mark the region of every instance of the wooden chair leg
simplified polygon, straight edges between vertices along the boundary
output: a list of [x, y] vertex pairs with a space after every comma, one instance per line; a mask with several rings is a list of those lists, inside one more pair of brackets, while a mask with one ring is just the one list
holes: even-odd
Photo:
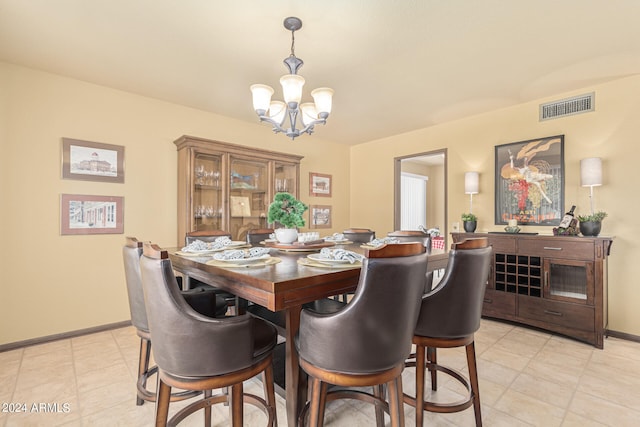
[[[433, 364], [437, 364], [437, 349], [434, 347], [429, 347], [427, 350], [427, 358], [429, 362]], [[431, 379], [431, 387], [433, 391], [437, 391], [437, 369], [433, 368], [435, 369], [430, 369]]]
[[309, 414], [309, 427], [322, 427], [324, 420], [324, 414], [326, 403], [327, 384], [316, 378], [311, 378], [311, 390]]
[[424, 414], [425, 374], [426, 369], [425, 352], [426, 350], [424, 346], [416, 346], [416, 361], [415, 370], [416, 374], [415, 378], [416, 396], [415, 394], [416, 404], [415, 417], [416, 423], [416, 427], [422, 427], [423, 425]]
[[[384, 427], [385, 423], [384, 422], [384, 409], [378, 405], [375, 405], [376, 427]], [[373, 386], [373, 395], [383, 401], [386, 401], [384, 386], [382, 384]]]
[[230, 410], [230, 414], [232, 421], [232, 427], [243, 427], [243, 383], [241, 382], [233, 385], [232, 388], [230, 397], [231, 399]]
[[163, 382], [158, 378], [157, 396], [156, 403], [156, 421], [155, 423], [156, 427], [164, 427], [167, 425], [170, 399], [171, 391], [171, 387]]
[[269, 364], [263, 372], [263, 382], [264, 386], [265, 400], [269, 406], [273, 409], [274, 413], [274, 420], [273, 427], [277, 427], [276, 405], [275, 393], [274, 386], [274, 382], [273, 365]]
[[476, 427], [482, 427], [482, 422], [480, 401], [479, 388], [475, 350], [474, 342], [472, 342], [466, 346], [466, 353], [468, 366], [469, 376], [472, 392], [474, 412], [476, 421]]
[[[206, 405], [204, 408], [204, 426], [207, 427], [211, 427], [211, 405]], [[205, 400], [212, 396], [212, 391], [210, 390], [205, 390], [204, 392], [203, 399]]]
[[[148, 371], [149, 367], [149, 363], [151, 348], [151, 342], [145, 338], [141, 338], [140, 341], [139, 360], [138, 375], [138, 379], [146, 375]], [[136, 405], [141, 406], [144, 402], [144, 398], [140, 397], [140, 393], [137, 392]], [[146, 387], [146, 377], [142, 384], [143, 387]]]
[[389, 404], [389, 410], [391, 422], [391, 427], [404, 427], [404, 413], [402, 403], [403, 399], [402, 382], [402, 377], [398, 376], [397, 378], [387, 383]]

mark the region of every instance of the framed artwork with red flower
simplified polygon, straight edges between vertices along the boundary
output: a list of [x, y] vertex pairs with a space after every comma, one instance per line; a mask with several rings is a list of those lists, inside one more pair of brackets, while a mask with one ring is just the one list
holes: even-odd
[[554, 226], [559, 224], [564, 212], [564, 135], [557, 135], [548, 137], [517, 142], [495, 146], [495, 224], [508, 224], [509, 219], [516, 219], [519, 225]]

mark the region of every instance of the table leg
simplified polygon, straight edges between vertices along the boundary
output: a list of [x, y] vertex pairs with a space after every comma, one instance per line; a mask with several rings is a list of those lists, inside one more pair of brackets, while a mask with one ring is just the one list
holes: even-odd
[[307, 375], [300, 369], [298, 355], [294, 340], [299, 329], [301, 306], [290, 307], [286, 311], [286, 344], [285, 379], [286, 393], [287, 425], [292, 427], [297, 425], [297, 421], [298, 415], [306, 402], [307, 396]]

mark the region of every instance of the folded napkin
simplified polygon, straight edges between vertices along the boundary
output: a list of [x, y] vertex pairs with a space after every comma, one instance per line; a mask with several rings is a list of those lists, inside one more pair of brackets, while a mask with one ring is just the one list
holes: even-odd
[[387, 237], [383, 238], [380, 238], [374, 239], [367, 243], [365, 244], [368, 246], [378, 247], [387, 244], [393, 244], [400, 243], [400, 240], [394, 237]]
[[254, 247], [248, 250], [240, 249], [236, 249], [226, 250], [213, 256], [215, 260], [227, 260], [248, 259], [261, 257], [269, 253], [269, 248]]
[[361, 255], [352, 251], [341, 249], [322, 248], [320, 252], [321, 257], [332, 260], [346, 260], [352, 264], [358, 261], [362, 261], [364, 257]]
[[334, 234], [325, 238], [326, 241], [341, 241], [345, 240], [344, 234], [342, 233], [332, 233]]
[[231, 244], [232, 240], [227, 236], [222, 236], [217, 238], [212, 242], [205, 242], [200, 240], [196, 240], [192, 242], [186, 246], [182, 248], [182, 252], [199, 252], [209, 250], [216, 250], [221, 249]]

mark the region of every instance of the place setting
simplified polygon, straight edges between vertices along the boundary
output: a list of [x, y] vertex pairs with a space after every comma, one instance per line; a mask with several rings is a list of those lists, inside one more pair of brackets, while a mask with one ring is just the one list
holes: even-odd
[[375, 249], [379, 248], [384, 245], [389, 244], [395, 244], [400, 243], [400, 240], [394, 237], [386, 237], [384, 238], [380, 238], [374, 239], [369, 242], [362, 244], [360, 247], [364, 249]]
[[206, 264], [220, 267], [231, 268], [241, 268], [260, 267], [277, 264], [282, 261], [281, 259], [270, 255], [270, 248], [253, 247], [249, 249], [229, 249], [213, 254], [213, 259], [206, 262]]
[[353, 243], [353, 242], [346, 238], [344, 234], [342, 233], [333, 233], [333, 234], [324, 238], [324, 242], [329, 242], [337, 244], [343, 244], [341, 245], [348, 244]]
[[176, 252], [177, 255], [186, 256], [210, 256], [218, 252], [230, 249], [238, 249], [251, 246], [244, 241], [235, 241], [226, 236], [221, 236], [211, 242], [207, 242], [200, 240], [196, 240], [183, 247], [181, 250]]
[[337, 248], [324, 248], [320, 250], [320, 252], [307, 255], [307, 257], [299, 259], [297, 262], [301, 265], [313, 267], [328, 268], [358, 268], [362, 266], [363, 255], [348, 250]]

